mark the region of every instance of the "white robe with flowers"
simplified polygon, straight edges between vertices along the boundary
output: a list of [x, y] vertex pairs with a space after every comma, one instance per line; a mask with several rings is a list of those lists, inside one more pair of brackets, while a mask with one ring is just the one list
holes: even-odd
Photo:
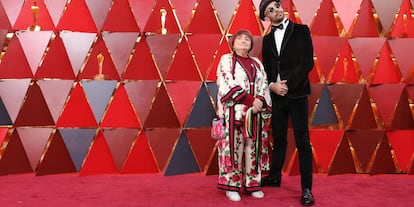
[[[217, 100], [217, 115], [220, 117], [225, 119], [225, 129], [226, 135], [225, 139], [220, 140], [219, 147], [223, 147], [226, 153], [219, 155], [219, 165], [220, 171], [226, 172], [233, 167], [233, 157], [237, 157], [233, 153], [238, 153], [232, 150], [232, 134], [237, 134], [229, 131], [236, 128], [235, 124], [244, 128], [246, 113], [249, 107], [241, 103], [244, 96], [248, 93], [263, 101], [263, 109], [260, 113], [262, 123], [256, 126], [263, 126], [263, 128], [257, 131], [261, 132], [260, 138], [261, 143], [260, 155], [257, 166], [261, 168], [261, 170], [269, 170], [268, 142], [267, 127], [266, 121], [271, 117], [271, 99], [266, 74], [261, 61], [254, 57], [250, 57], [255, 61], [252, 61], [256, 70], [256, 77], [253, 83], [250, 82], [246, 71], [239, 62], [234, 61], [234, 54], [224, 54], [221, 58], [217, 70], [217, 81], [216, 81], [218, 89]], [[255, 91], [250, 91], [252, 87]]]

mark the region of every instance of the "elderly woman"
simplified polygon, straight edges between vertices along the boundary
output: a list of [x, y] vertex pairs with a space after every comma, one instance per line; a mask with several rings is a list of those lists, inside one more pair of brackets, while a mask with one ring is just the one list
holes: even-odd
[[259, 58], [248, 56], [253, 47], [253, 39], [251, 33], [246, 30], [240, 30], [233, 35], [231, 42], [232, 50], [232, 54], [224, 54], [221, 58], [217, 70], [217, 83], [218, 89], [217, 102], [217, 115], [225, 120], [225, 137], [218, 141], [219, 175], [218, 180], [218, 188], [226, 191], [226, 196], [233, 201], [240, 201], [241, 199], [239, 192], [241, 188], [256, 198], [263, 198], [264, 194], [260, 187], [262, 170], [268, 170], [269, 165], [268, 152], [268, 140], [266, 128], [266, 123], [271, 115], [271, 101], [266, 74]]

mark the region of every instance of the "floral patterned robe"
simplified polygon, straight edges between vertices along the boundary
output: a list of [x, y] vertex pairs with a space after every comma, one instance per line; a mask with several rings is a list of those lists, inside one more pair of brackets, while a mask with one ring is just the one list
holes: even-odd
[[[252, 67], [256, 70], [255, 77], [252, 83], [251, 82], [248, 73], [244, 67], [238, 62], [233, 54], [224, 54], [221, 58], [217, 70], [217, 84], [218, 88], [217, 101], [217, 115], [225, 120], [225, 131], [226, 137], [219, 141], [219, 171], [223, 173], [227, 173], [233, 170], [235, 166], [235, 157], [240, 156], [235, 148], [239, 147], [235, 141], [235, 136], [247, 136], [244, 132], [240, 134], [240, 128], [245, 128], [246, 120], [246, 113], [249, 108], [241, 102], [246, 95], [250, 94], [263, 101], [263, 110], [259, 113], [260, 117], [256, 118], [251, 122], [254, 129], [257, 133], [254, 136], [252, 146], [257, 153], [254, 153], [256, 157], [255, 170], [269, 170], [268, 142], [268, 138], [266, 126], [266, 121], [271, 117], [271, 99], [266, 74], [262, 64], [257, 58], [251, 57]], [[238, 190], [236, 189], [226, 189], [229, 190]]]

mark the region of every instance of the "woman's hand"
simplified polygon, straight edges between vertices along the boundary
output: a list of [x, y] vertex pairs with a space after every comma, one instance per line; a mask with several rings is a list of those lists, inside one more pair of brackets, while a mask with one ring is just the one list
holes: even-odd
[[255, 98], [253, 102], [253, 104], [252, 109], [254, 114], [255, 114], [261, 111], [263, 106], [263, 103], [260, 99], [256, 98]]

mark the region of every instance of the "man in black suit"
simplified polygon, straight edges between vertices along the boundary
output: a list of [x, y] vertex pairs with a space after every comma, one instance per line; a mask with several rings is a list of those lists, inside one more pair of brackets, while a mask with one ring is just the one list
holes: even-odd
[[263, 37], [262, 54], [263, 62], [267, 75], [273, 103], [271, 121], [274, 144], [272, 159], [269, 175], [262, 179], [262, 185], [280, 187], [282, 174], [282, 169], [286, 155], [288, 122], [290, 116], [291, 119], [299, 158], [302, 192], [301, 201], [303, 205], [310, 206], [314, 204], [314, 198], [312, 194], [312, 165], [313, 159], [309, 135], [308, 120], [308, 100], [307, 96], [311, 93], [308, 75], [314, 66], [313, 55], [313, 46], [309, 28], [305, 25], [292, 22], [286, 18], [280, 0], [262, 0], [259, 6], [260, 12], [260, 18], [264, 21], [270, 21], [273, 29]]

